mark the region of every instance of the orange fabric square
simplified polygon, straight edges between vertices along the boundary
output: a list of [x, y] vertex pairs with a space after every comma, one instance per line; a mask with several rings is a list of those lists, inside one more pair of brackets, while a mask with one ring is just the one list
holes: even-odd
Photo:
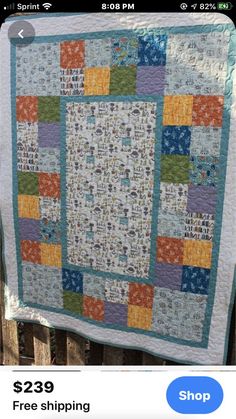
[[164, 99], [163, 123], [163, 125], [175, 125], [180, 126], [178, 125], [191, 126], [192, 124], [192, 117], [193, 97], [189, 95], [180, 95], [178, 96], [165, 96]]
[[179, 239], [175, 238], [162, 237], [158, 237], [157, 242], [157, 261], [159, 262], [172, 263], [170, 264], [182, 265], [183, 263], [183, 256], [184, 240]]
[[184, 249], [183, 264], [193, 266], [205, 268], [211, 268], [212, 248], [212, 243], [208, 241], [192, 240], [185, 240], [184, 243]]
[[45, 197], [61, 198], [60, 197], [60, 175], [56, 174], [42, 173], [38, 173], [39, 179], [39, 195]]
[[27, 240], [23, 240], [22, 242], [21, 240], [21, 254], [22, 260], [36, 264], [41, 264], [40, 244], [41, 243]]
[[94, 320], [101, 321], [103, 321], [104, 317], [104, 301], [88, 296], [84, 295], [83, 300], [83, 315]]
[[44, 265], [57, 267], [61, 267], [62, 265], [61, 246], [59, 245], [44, 243], [40, 243], [41, 257], [41, 263]]
[[40, 219], [40, 218], [39, 197], [31, 195], [18, 195], [18, 216], [21, 218]]
[[144, 284], [134, 283], [130, 283], [129, 286], [129, 304], [138, 306], [142, 306], [148, 308], [152, 308], [153, 302], [154, 293], [154, 289], [152, 286]]
[[37, 122], [38, 118], [38, 98], [33, 96], [18, 96], [16, 99], [16, 118], [18, 122]]
[[61, 57], [60, 60], [61, 68], [66, 69], [73, 69], [80, 68], [84, 67], [84, 59], [85, 45], [85, 41], [83, 40], [79, 40], [77, 41], [66, 41], [61, 43], [60, 48]]
[[223, 96], [193, 96], [193, 113], [192, 124], [195, 126], [206, 126], [221, 127], [222, 125], [223, 108], [224, 98]]
[[137, 306], [133, 305], [128, 305], [128, 327], [138, 328], [140, 329], [149, 330], [151, 329], [152, 319], [152, 309]]
[[110, 73], [110, 69], [107, 67], [92, 67], [90, 68], [85, 68], [84, 94], [87, 95], [108, 95], [109, 93]]

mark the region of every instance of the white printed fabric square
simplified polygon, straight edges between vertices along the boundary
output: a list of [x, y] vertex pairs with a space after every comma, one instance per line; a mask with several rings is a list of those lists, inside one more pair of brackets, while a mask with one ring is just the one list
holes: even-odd
[[17, 125], [17, 161], [18, 159], [17, 167], [19, 171], [30, 172], [37, 172], [39, 169], [39, 157], [38, 134], [38, 123], [18, 122]]
[[60, 49], [58, 43], [41, 43], [37, 44], [33, 43], [23, 47], [16, 48], [16, 65], [17, 69], [16, 86], [16, 91], [17, 95], [26, 96], [56, 96], [60, 95]]
[[44, 222], [46, 220], [48, 221], [59, 222], [61, 218], [61, 205], [60, 200], [50, 197], [39, 197], [39, 202], [40, 214], [41, 218]]
[[92, 268], [101, 271], [106, 271], [133, 276], [144, 277], [148, 276], [150, 260], [150, 247], [152, 208], [152, 196], [154, 177], [154, 153], [156, 118], [156, 104], [151, 102], [96, 102], [82, 103], [68, 103], [66, 107], [66, 170], [67, 248], [68, 262], [73, 265]]
[[86, 40], [85, 43], [85, 66], [88, 67], [110, 67], [111, 63], [111, 57], [112, 53], [111, 46], [111, 40], [110, 38], [106, 38], [104, 39], [96, 39]]
[[105, 297], [106, 301], [109, 301], [114, 303], [127, 304], [128, 302], [129, 287], [129, 283], [127, 281], [107, 280], [105, 283]]
[[213, 239], [214, 227], [214, 215], [210, 214], [198, 213], [188, 213], [186, 214], [185, 223], [185, 237], [189, 239], [202, 240], [206, 240], [210, 241]]
[[180, 214], [175, 214], [171, 213], [163, 212], [160, 211], [158, 218], [158, 236], [183, 238], [184, 237], [185, 225], [185, 219], [184, 215]]
[[203, 295], [200, 295], [161, 288], [155, 288], [153, 307], [153, 330], [161, 334], [173, 336], [180, 339], [191, 340], [198, 342], [202, 341], [203, 326], [207, 300], [207, 296]]
[[61, 96], [71, 96], [75, 95], [76, 96], [80, 96], [84, 94], [84, 70], [82, 69], [61, 69], [60, 72], [60, 92]]
[[225, 84], [227, 69], [229, 37], [229, 31], [214, 32], [198, 34], [192, 34], [186, 37], [186, 34], [172, 34], [168, 36], [165, 85], [165, 94], [179, 95], [183, 94], [206, 95], [224, 95]]
[[24, 302], [30, 302], [36, 304], [47, 305], [50, 307], [63, 308], [63, 294], [61, 274], [61, 270], [54, 267], [45, 266], [41, 265], [37, 265], [29, 263], [24, 263], [22, 267], [22, 275], [24, 291]]
[[92, 275], [85, 273], [83, 275], [83, 294], [100, 300], [104, 300], [105, 298], [105, 280], [103, 277], [99, 277], [95, 275]]
[[220, 154], [220, 147], [222, 131], [221, 128], [213, 127], [195, 126], [191, 128], [191, 135], [190, 154], [196, 156], [209, 156], [207, 155], [218, 157]]
[[185, 214], [187, 208], [188, 192], [188, 184], [178, 184], [162, 182], [160, 184], [160, 211], [165, 212], [172, 214]]

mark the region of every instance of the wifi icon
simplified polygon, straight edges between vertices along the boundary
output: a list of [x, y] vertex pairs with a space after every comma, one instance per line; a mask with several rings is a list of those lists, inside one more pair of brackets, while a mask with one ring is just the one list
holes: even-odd
[[50, 3], [45, 3], [41, 5], [47, 10], [53, 5]]

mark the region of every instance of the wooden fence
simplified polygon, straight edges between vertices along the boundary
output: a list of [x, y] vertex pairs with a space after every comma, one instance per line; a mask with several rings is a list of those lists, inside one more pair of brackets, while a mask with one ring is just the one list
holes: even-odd
[[[44, 326], [33, 324], [6, 320], [4, 314], [4, 285], [1, 258], [0, 259], [0, 292], [1, 296], [0, 313], [0, 365], [178, 365], [173, 362], [162, 359], [140, 351], [123, 349], [100, 344], [93, 342], [73, 333], [60, 330], [50, 329]], [[228, 355], [228, 364], [236, 365], [235, 332], [235, 308], [234, 310], [231, 323], [230, 340]]]

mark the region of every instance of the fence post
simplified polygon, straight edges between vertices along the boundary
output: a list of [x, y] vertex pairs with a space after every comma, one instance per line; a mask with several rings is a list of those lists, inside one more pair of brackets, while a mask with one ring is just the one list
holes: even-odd
[[142, 359], [143, 362], [141, 363], [144, 365], [165, 365], [165, 361], [163, 359], [145, 352], [143, 352]]
[[8, 320], [4, 319], [3, 322], [2, 332], [3, 344], [3, 364], [6, 365], [19, 365], [19, 347], [18, 336], [17, 323], [16, 321]]
[[104, 347], [103, 345], [96, 342], [90, 341], [89, 361], [89, 365], [102, 365], [103, 363], [103, 355]]
[[55, 332], [55, 356], [56, 364], [59, 365], [66, 365], [67, 361], [67, 332], [63, 330], [56, 329]]
[[33, 330], [33, 324], [29, 323], [24, 323], [24, 350], [25, 354], [23, 354], [27, 357], [34, 358], [34, 349]]
[[76, 334], [71, 332], [67, 332], [67, 365], [85, 365], [85, 339], [82, 337]]
[[142, 365], [142, 352], [137, 350], [127, 349], [125, 349], [124, 352], [124, 364], [127, 365]]
[[35, 365], [51, 365], [51, 356], [50, 335], [50, 330], [48, 327], [39, 325], [34, 325], [33, 328], [34, 353], [35, 361]]
[[123, 365], [124, 356], [123, 349], [115, 347], [107, 346], [109, 345], [104, 345], [104, 365]]

